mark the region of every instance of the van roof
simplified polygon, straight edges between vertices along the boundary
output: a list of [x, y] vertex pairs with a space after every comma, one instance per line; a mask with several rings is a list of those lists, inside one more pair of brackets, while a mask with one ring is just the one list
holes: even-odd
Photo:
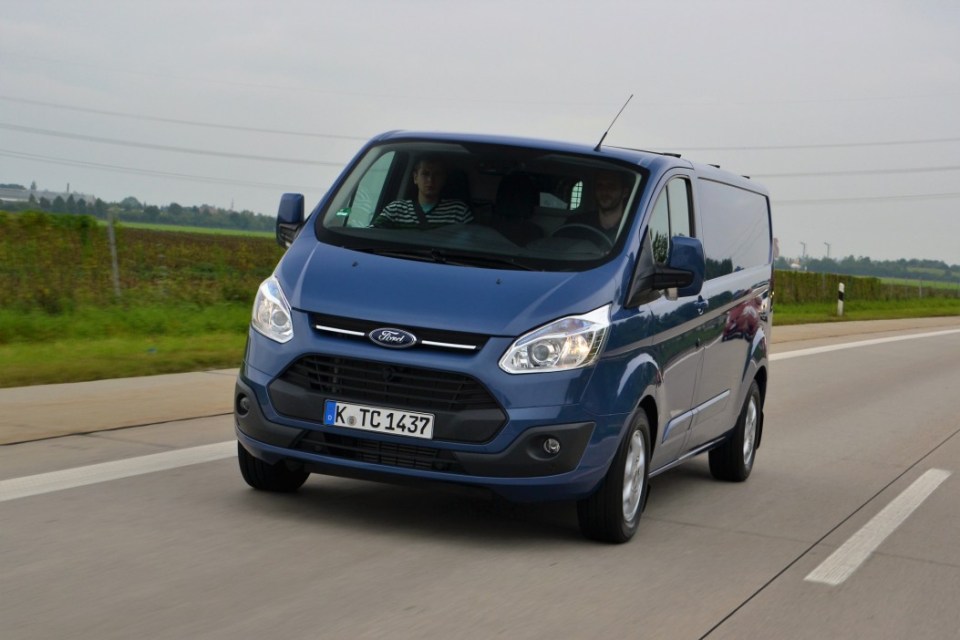
[[573, 153], [624, 162], [642, 167], [656, 174], [678, 167], [693, 170], [701, 177], [729, 183], [751, 190], [767, 194], [766, 189], [750, 179], [724, 170], [715, 165], [704, 164], [691, 161], [676, 154], [611, 146], [604, 146], [598, 151], [591, 145], [543, 139], [496, 135], [395, 130], [378, 135], [370, 142], [377, 143], [408, 140], [415, 141], [461, 142], [518, 146], [562, 153]]

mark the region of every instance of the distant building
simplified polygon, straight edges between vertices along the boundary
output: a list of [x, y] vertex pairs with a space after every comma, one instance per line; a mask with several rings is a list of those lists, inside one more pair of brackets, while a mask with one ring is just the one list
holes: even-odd
[[31, 193], [37, 202], [44, 198], [51, 202], [60, 197], [66, 200], [72, 195], [76, 203], [82, 200], [89, 204], [93, 204], [96, 199], [96, 195], [67, 191], [62, 192], [46, 190], [21, 188], [9, 188], [5, 187], [0, 189], [0, 200], [7, 201], [25, 202], [29, 201]]

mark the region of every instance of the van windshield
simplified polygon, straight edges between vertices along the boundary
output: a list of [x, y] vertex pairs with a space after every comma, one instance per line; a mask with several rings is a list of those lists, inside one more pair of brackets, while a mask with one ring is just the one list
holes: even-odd
[[578, 155], [528, 147], [486, 144], [418, 141], [391, 143], [373, 147], [364, 155], [317, 217], [316, 232], [321, 242], [402, 258], [497, 268], [571, 271], [591, 268], [607, 260], [619, 251], [644, 179], [642, 170]]

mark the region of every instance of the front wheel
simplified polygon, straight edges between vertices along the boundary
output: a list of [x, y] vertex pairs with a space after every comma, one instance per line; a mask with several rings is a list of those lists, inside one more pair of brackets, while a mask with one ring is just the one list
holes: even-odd
[[723, 445], [709, 452], [709, 463], [711, 474], [718, 480], [737, 482], [745, 481], [751, 473], [754, 462], [762, 418], [762, 401], [757, 383], [752, 383], [731, 436]]
[[633, 422], [620, 446], [608, 472], [597, 491], [592, 495], [578, 502], [578, 517], [581, 530], [586, 537], [604, 542], [623, 543], [632, 538], [635, 532], [648, 495], [650, 441], [649, 426], [645, 413], [641, 410]]
[[294, 492], [302, 486], [310, 474], [306, 471], [290, 469], [284, 462], [270, 465], [252, 455], [238, 442], [238, 461], [241, 473], [248, 485], [259, 490], [274, 492]]

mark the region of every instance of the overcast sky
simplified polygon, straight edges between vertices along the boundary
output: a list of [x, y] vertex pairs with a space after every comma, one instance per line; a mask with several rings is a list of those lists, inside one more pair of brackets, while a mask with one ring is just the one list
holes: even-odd
[[273, 215], [283, 191], [299, 191], [315, 202], [367, 137], [391, 129], [416, 129], [521, 135], [595, 144], [630, 93], [636, 95], [607, 138], [607, 144], [671, 151], [753, 177], [772, 190], [775, 232], [785, 256], [826, 256], [863, 255], [876, 259], [929, 258], [960, 265], [960, 5], [958, 0], [657, 1], [569, 0], [320, 0], [312, 2], [0, 0], [0, 182], [87, 193], [112, 201], [131, 195], [150, 204], [208, 204]]

